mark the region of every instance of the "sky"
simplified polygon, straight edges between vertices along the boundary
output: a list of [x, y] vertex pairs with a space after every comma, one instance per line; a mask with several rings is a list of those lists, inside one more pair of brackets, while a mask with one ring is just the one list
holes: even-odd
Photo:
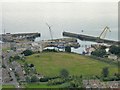
[[119, 0], [1, 0], [1, 2], [34, 2], [32, 1], [37, 2], [119, 2]]
[[[53, 38], [57, 38], [62, 37], [62, 33], [63, 31], [67, 31], [77, 33], [81, 33], [81, 30], [84, 30], [83, 34], [87, 34], [92, 35], [99, 36], [100, 32], [101, 33], [105, 26], [109, 26], [111, 30], [114, 33], [109, 33], [108, 36], [108, 38], [117, 38], [118, 26], [118, 3], [116, 2], [5, 2], [3, 3], [2, 4], [2, 21], [0, 18], [0, 22], [2, 22], [2, 31], [3, 32], [5, 28], [5, 31], [8, 33], [14, 33], [33, 32], [37, 32], [41, 33], [42, 36], [40, 37], [43, 39], [48, 39], [50, 38], [50, 34], [48, 28], [46, 24], [47, 23], [51, 26], [52, 30]], [[0, 10], [1, 12], [1, 8]]]

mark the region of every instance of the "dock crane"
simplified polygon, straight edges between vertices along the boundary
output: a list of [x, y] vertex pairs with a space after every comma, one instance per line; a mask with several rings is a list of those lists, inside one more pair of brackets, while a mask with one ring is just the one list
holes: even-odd
[[99, 37], [99, 39], [104, 39], [108, 31], [111, 32], [110, 28], [107, 26], [103, 29], [103, 30]]
[[47, 22], [46, 25], [47, 25], [50, 32], [51, 40], [53, 40], [53, 37], [51, 29], [52, 25], [51, 27]]

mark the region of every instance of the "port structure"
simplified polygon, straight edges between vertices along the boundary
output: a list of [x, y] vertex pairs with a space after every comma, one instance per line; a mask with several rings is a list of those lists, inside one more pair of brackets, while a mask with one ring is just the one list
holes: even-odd
[[51, 40], [53, 40], [53, 37], [51, 27], [53, 26], [50, 26], [47, 22], [46, 25], [47, 25], [50, 32]]
[[[120, 41], [111, 40], [107, 39], [104, 39], [105, 35], [106, 36], [108, 29], [110, 32], [109, 27], [105, 27], [103, 31], [102, 32], [99, 37], [92, 36], [88, 35], [81, 34], [68, 32], [63, 32], [63, 36], [76, 38], [80, 39], [82, 41], [88, 41], [100, 43], [103, 43], [111, 45], [120, 45]], [[104, 35], [103, 38], [102, 37], [101, 39], [102, 35]]]
[[108, 31], [111, 32], [110, 28], [107, 26], [106, 26], [100, 35], [99, 38], [104, 39], [105, 38]]
[[1, 41], [6, 42], [19, 42], [24, 40], [29, 41], [34, 41], [35, 39], [36, 38], [41, 36], [41, 34], [39, 33], [18, 33], [16, 34], [7, 33], [3, 34], [0, 34], [1, 39], [0, 37]]

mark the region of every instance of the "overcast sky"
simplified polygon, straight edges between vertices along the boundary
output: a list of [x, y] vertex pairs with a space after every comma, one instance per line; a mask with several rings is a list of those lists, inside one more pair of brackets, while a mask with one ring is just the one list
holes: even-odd
[[102, 2], [96, 3], [98, 2], [92, 2], [66, 3], [60, 3], [34, 2], [25, 2], [21, 3], [15, 2], [12, 3], [6, 2], [2, 4], [2, 21], [3, 29], [5, 29], [7, 33], [8, 32], [12, 33], [25, 32], [39, 32], [42, 34], [42, 38], [46, 38], [46, 39], [50, 37], [48, 28], [45, 23], [47, 22], [50, 25], [52, 25], [52, 29], [53, 35], [55, 38], [62, 37], [61, 33], [64, 31], [68, 31], [77, 33], [81, 33], [81, 30], [84, 30], [84, 33], [89, 34], [93, 34], [93, 35], [97, 34], [99, 35], [102, 30], [106, 25], [110, 27], [112, 31], [117, 31], [118, 29], [118, 3], [116, 2]]

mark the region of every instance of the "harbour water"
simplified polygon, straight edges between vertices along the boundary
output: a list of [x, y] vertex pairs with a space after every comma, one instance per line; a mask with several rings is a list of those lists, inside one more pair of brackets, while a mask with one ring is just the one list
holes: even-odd
[[75, 48], [71, 48], [71, 51], [75, 53], [82, 54], [83, 51], [85, 51], [85, 48], [90, 47], [92, 43], [93, 44], [98, 44], [94, 42], [82, 41], [78, 40], [78, 41], [80, 45], [80, 47], [76, 49]]
[[[78, 42], [82, 45], [80, 46], [84, 46], [79, 48], [77, 50], [73, 49], [72, 50], [73, 52], [80, 53], [80, 55], [83, 51], [83, 49], [84, 51], [86, 47], [85, 46], [90, 47], [92, 43], [93, 44], [98, 44], [94, 42], [82, 41], [78, 40]], [[113, 29], [112, 31], [112, 28], [110, 33], [109, 31], [106, 35], [105, 39], [118, 41], [118, 29]], [[89, 35], [97, 36], [98, 37], [100, 35], [101, 31], [97, 32], [99, 33], [95, 32], [88, 32]]]
[[[76, 49], [77, 48], [71, 48], [71, 51], [75, 53], [82, 54], [83, 51], [85, 51], [85, 48], [90, 47], [92, 43], [93, 44], [98, 44], [94, 42], [84, 41], [82, 41], [78, 39], [77, 38], [79, 45], [80, 43], [80, 47]], [[118, 30], [113, 30], [115, 31], [108, 32], [105, 39], [108, 39], [117, 41], [118, 39]], [[100, 35], [101, 31], [97, 32], [93, 31], [95, 32], [82, 32], [82, 34], [86, 34], [92, 36], [98, 37]], [[39, 38], [35, 40], [37, 40], [38, 41], [43, 39]], [[56, 38], [60, 38], [58, 37], [56, 36]], [[77, 32], [80, 33], [80, 32], [81, 31]], [[47, 37], [46, 39], [48, 39]], [[55, 35], [55, 34], [54, 33], [54, 35]], [[44, 39], [45, 39], [45, 38], [44, 37]]]
[[[77, 39], [79, 44], [80, 44], [80, 47], [79, 48], [71, 48], [71, 51], [75, 53], [82, 54], [83, 51], [85, 51], [85, 48], [87, 48], [91, 46], [91, 44], [98, 44], [94, 42], [89, 42], [89, 41], [81, 41], [81, 40]], [[118, 31], [117, 30], [112, 31], [112, 33], [111, 32], [107, 33], [106, 38], [105, 39], [111, 39], [117, 41], [118, 40]], [[100, 30], [99, 33], [96, 33], [96, 32], [82, 32], [82, 34], [86, 34], [92, 36], [98, 37], [100, 33]], [[40, 38], [36, 38], [36, 40], [35, 41], [47, 40], [51, 38], [49, 37], [49, 33], [48, 33], [48, 37], [46, 38], [43, 35], [42, 38], [41, 37]], [[57, 38], [57, 39], [62, 37], [57, 36], [57, 33], [53, 35], [56, 37], [55, 39]], [[80, 31], [78, 32], [79, 35]], [[66, 37], [64, 37], [65, 39]], [[61, 32], [62, 33], [62, 32]], [[77, 32], [76, 32], [77, 33]], [[63, 38], [63, 37], [62, 38]], [[0, 42], [1, 42], [1, 41]]]

